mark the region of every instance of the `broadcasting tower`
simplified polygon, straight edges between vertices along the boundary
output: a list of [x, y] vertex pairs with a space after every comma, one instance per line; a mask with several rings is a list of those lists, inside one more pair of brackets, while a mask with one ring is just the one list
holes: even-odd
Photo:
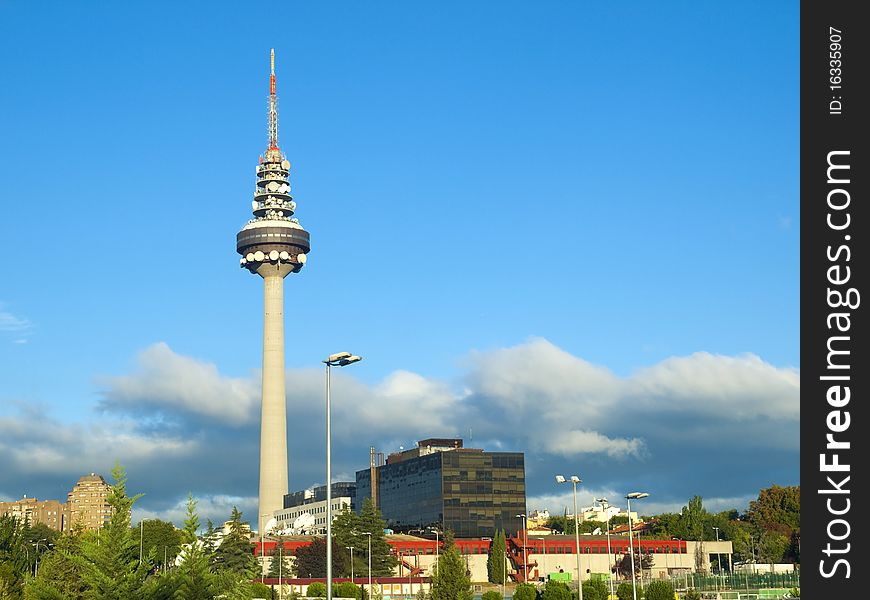
[[289, 173], [290, 165], [278, 147], [278, 123], [274, 50], [271, 54], [270, 92], [268, 100], [268, 145], [256, 168], [257, 180], [252, 205], [254, 217], [237, 233], [237, 251], [241, 256], [240, 265], [264, 279], [264, 332], [263, 351], [258, 530], [262, 532], [273, 513], [283, 507], [283, 496], [288, 493], [288, 472], [284, 354], [283, 280], [288, 274], [301, 271], [310, 248], [309, 235], [293, 216], [296, 206], [290, 195]]

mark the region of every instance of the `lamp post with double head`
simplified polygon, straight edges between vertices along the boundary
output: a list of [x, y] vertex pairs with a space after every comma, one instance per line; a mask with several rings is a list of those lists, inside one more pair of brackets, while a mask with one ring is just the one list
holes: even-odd
[[341, 352], [329, 355], [323, 362], [326, 366], [326, 498], [327, 508], [326, 571], [327, 578], [326, 587], [326, 600], [332, 600], [332, 505], [331, 480], [331, 368], [346, 366], [360, 361], [362, 357], [346, 352]]
[[608, 553], [608, 570], [610, 590], [610, 595], [614, 598], [613, 577], [613, 573], [611, 565], [611, 544], [609, 526], [610, 516], [609, 503], [606, 497], [604, 498], [600, 498], [596, 500], [602, 507], [605, 510], [606, 522], [607, 549]]
[[[583, 600], [582, 581], [579, 536], [579, 524], [576, 497], [576, 488], [578, 483], [582, 483], [582, 481], [578, 476], [574, 475], [570, 477], [570, 482], [573, 484], [573, 499], [574, 519], [576, 562], [578, 589], [578, 596], [579, 600]], [[569, 481], [561, 475], [557, 475], [555, 479], [557, 483], [561, 484]]]
[[345, 548], [350, 550], [350, 557], [351, 577], [351, 582], [354, 582], [354, 573], [353, 552], [354, 548], [353, 546], [350, 546]]
[[635, 573], [634, 554], [632, 531], [633, 529], [631, 517], [631, 507], [630, 503], [631, 499], [638, 500], [649, 496], [649, 493], [633, 492], [626, 495], [628, 506], [627, 508], [629, 521], [630, 554], [631, 562], [632, 584], [633, 600], [637, 600], [636, 585]]

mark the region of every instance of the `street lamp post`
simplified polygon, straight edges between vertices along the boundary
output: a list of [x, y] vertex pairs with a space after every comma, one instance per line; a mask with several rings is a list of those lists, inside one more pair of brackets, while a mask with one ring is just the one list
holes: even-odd
[[527, 514], [519, 514], [515, 517], [523, 519], [523, 572], [524, 582], [528, 583], [528, 571], [527, 548]]
[[437, 573], [439, 558], [439, 545], [440, 547], [439, 538], [439, 533], [440, 533], [438, 529], [433, 527], [428, 527], [429, 530], [435, 533], [436, 539], [435, 557], [435, 562], [433, 570], [433, 573]]
[[[576, 563], [578, 582], [578, 596], [579, 600], [583, 600], [582, 581], [579, 535], [579, 524], [576, 497], [576, 487], [578, 483], [582, 483], [582, 479], [575, 475], [570, 477], [570, 480], [573, 485], [573, 501], [575, 528]], [[556, 475], [556, 483], [567, 483], [566, 478], [561, 475]]]
[[368, 537], [368, 597], [372, 599], [372, 592], [373, 594], [372, 585], [371, 562], [371, 540], [372, 532], [361, 532]]
[[283, 558], [283, 549], [284, 545], [283, 538], [279, 536], [279, 600], [283, 600], [283, 585], [282, 580]]
[[597, 500], [605, 510], [606, 518], [606, 534], [607, 538], [608, 562], [608, 574], [610, 589], [610, 596], [615, 598], [613, 584], [613, 572], [611, 566], [611, 544], [609, 526], [610, 516], [608, 498], [601, 498]]
[[38, 576], [39, 556], [38, 549], [40, 542], [46, 542], [45, 546], [47, 547], [47, 538], [43, 538], [36, 541], [35, 546], [35, 558], [34, 577]]
[[265, 561], [264, 533], [267, 521], [263, 518], [271, 516], [268, 514], [260, 514], [260, 522], [262, 525], [260, 528], [260, 557], [261, 579], [261, 584], [264, 583]]
[[327, 514], [326, 567], [327, 582], [326, 599], [332, 600], [332, 505], [331, 482], [331, 418], [330, 414], [331, 394], [331, 368], [345, 366], [360, 361], [362, 357], [346, 352], [340, 352], [331, 355], [322, 361], [326, 366], [326, 492]]
[[350, 550], [350, 555], [351, 577], [351, 582], [354, 582], [354, 572], [353, 553], [354, 547], [352, 546], [348, 546], [350, 547], [345, 547]]
[[641, 499], [649, 496], [649, 493], [633, 492], [626, 495], [628, 506], [629, 529], [631, 566], [632, 578], [632, 584], [633, 600], [637, 600], [636, 585], [633, 542], [632, 529], [630, 499]]

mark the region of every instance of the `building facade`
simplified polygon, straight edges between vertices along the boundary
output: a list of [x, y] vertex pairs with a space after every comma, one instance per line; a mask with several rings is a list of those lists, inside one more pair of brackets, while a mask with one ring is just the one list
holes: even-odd
[[376, 503], [389, 527], [396, 531], [424, 530], [429, 527], [452, 530], [457, 537], [492, 537], [499, 528], [511, 533], [523, 529], [522, 516], [526, 513], [525, 492], [524, 454], [516, 452], [486, 452], [481, 449], [464, 448], [461, 439], [429, 439], [419, 441], [416, 448], [390, 455], [384, 465], [356, 472], [358, 498], [371, 497], [373, 472], [376, 478]]
[[[284, 496], [284, 508], [273, 513], [277, 523], [272, 532], [284, 532], [290, 534], [325, 534], [327, 509], [326, 494], [326, 485], [290, 493]], [[356, 510], [356, 492], [357, 486], [355, 482], [334, 482], [331, 489], [333, 521], [343, 510]]]
[[70, 529], [80, 522], [86, 529], [97, 530], [104, 526], [112, 516], [112, 509], [107, 500], [111, 488], [100, 474], [91, 473], [80, 478], [68, 495], [67, 508], [69, 517], [65, 525], [65, 529]]
[[25, 495], [21, 500], [9, 502], [0, 502], [0, 516], [10, 515], [23, 523], [27, 522], [31, 525], [41, 523], [57, 531], [63, 531], [68, 517], [65, 505], [56, 500], [46, 500], [40, 501], [35, 498], [29, 498]]

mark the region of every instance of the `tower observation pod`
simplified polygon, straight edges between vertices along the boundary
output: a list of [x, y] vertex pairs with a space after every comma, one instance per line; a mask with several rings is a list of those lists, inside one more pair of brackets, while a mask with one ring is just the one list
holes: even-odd
[[284, 359], [283, 280], [288, 274], [299, 272], [304, 265], [310, 248], [309, 234], [294, 216], [296, 205], [291, 196], [289, 178], [290, 165], [278, 146], [278, 108], [274, 67], [274, 49], [271, 53], [270, 90], [268, 98], [268, 145], [256, 168], [256, 186], [252, 203], [253, 218], [237, 233], [236, 250], [241, 255], [240, 266], [264, 279], [264, 330], [263, 351], [258, 530], [262, 532], [265, 525], [275, 511], [283, 508], [283, 496], [288, 493], [288, 477], [285, 380]]

